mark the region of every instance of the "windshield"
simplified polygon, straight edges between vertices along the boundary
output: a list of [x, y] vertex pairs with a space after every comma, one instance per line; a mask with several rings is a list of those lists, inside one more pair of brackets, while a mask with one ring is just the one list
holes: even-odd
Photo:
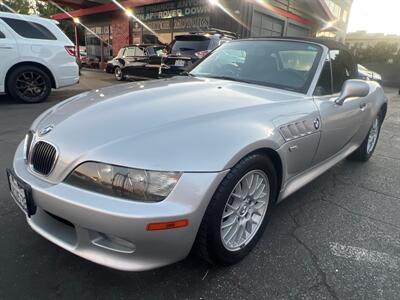
[[155, 53], [155, 55], [159, 56], [163, 56], [164, 55], [164, 51], [165, 47], [161, 46], [159, 47], [155, 47], [153, 48]]
[[321, 56], [322, 48], [317, 45], [305, 42], [272, 40], [268, 41], [261, 41], [247, 40], [227, 43], [218, 48], [192, 70], [190, 74], [194, 76], [217, 78], [253, 83], [305, 93], [308, 89]]

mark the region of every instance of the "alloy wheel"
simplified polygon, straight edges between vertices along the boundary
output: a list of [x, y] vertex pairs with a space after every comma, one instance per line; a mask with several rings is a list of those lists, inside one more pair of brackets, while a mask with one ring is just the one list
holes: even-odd
[[369, 133], [367, 147], [367, 153], [370, 154], [374, 149], [378, 138], [379, 130], [379, 118], [377, 117], [374, 121]]
[[262, 170], [253, 170], [244, 175], [235, 186], [230, 195], [223, 211], [221, 222], [220, 232], [222, 243], [227, 250], [232, 251], [238, 251], [247, 245], [254, 237], [261, 225], [265, 216], [267, 210], [270, 193], [270, 187], [267, 175]]
[[46, 86], [46, 82], [42, 75], [38, 73], [33, 71], [23, 72], [17, 77], [16, 82], [16, 88], [19, 94], [25, 97], [31, 98], [35, 98], [43, 96], [46, 92], [47, 88]]
[[121, 80], [122, 78], [122, 71], [118, 66], [115, 70], [115, 76], [117, 80]]

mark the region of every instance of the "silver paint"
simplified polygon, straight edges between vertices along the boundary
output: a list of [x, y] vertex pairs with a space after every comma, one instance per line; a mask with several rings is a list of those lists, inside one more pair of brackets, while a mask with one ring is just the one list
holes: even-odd
[[[48, 178], [33, 173], [24, 160], [23, 143], [18, 147], [14, 160], [14, 170], [19, 177], [32, 186], [33, 197], [38, 207], [38, 213], [28, 220], [31, 227], [46, 238], [69, 251], [94, 262], [122, 270], [147, 270], [179, 261], [189, 253], [208, 204], [217, 187], [232, 167], [245, 156], [256, 150], [267, 149], [276, 153], [282, 162], [282, 183], [278, 201], [282, 200], [336, 164], [357, 149], [367, 135], [382, 106], [387, 100], [380, 85], [372, 81], [348, 85], [346, 97], [339, 95], [316, 97], [312, 96], [328, 50], [323, 46], [324, 51], [309, 91], [305, 94], [250, 84], [223, 80], [185, 77], [151, 81], [114, 86], [77, 95], [51, 108], [36, 119], [30, 129], [37, 132], [51, 123], [55, 128], [44, 136], [35, 135], [32, 145], [41, 140], [51, 143], [59, 149], [58, 161]], [[145, 203], [120, 199], [79, 189], [63, 183], [68, 174], [81, 163], [89, 160], [130, 167], [163, 171], [182, 171], [183, 175], [169, 196], [160, 203]], [[148, 232], [145, 227], [150, 223], [184, 219], [189, 219], [189, 226], [181, 229]], [[73, 223], [73, 228], [51, 217], [46, 211]], [[355, 89], [359, 96], [367, 84], [369, 93], [359, 97], [352, 97]]]

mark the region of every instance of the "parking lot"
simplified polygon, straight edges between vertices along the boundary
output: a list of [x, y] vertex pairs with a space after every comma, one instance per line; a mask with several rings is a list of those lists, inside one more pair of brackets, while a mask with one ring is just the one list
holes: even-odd
[[17, 104], [6, 96], [0, 96], [0, 169], [4, 174], [0, 176], [0, 299], [16, 299], [21, 298], [42, 299], [46, 298], [69, 299], [73, 297], [111, 299], [258, 299], [262, 298], [295, 299], [398, 299], [400, 292], [400, 98], [396, 89], [385, 89], [390, 101], [387, 117], [383, 126], [377, 150], [371, 160], [364, 164], [345, 160], [276, 207], [271, 221], [261, 241], [250, 255], [237, 265], [225, 268], [209, 266], [193, 257], [171, 266], [142, 273], [129, 273], [112, 270], [81, 259], [54, 245], [32, 231], [27, 224], [22, 213], [13, 202], [9, 194], [4, 169], [11, 166], [13, 155], [18, 143], [22, 140], [32, 121], [45, 109], [77, 93], [117, 83], [110, 74], [84, 71], [79, 85], [53, 92], [48, 102], [33, 105]]

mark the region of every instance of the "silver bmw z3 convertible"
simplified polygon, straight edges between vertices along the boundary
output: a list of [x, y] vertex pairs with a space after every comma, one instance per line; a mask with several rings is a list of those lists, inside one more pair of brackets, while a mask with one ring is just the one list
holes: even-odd
[[56, 105], [37, 118], [16, 151], [12, 170], [7, 170], [12, 197], [26, 214], [28, 223], [36, 232], [68, 251], [94, 262], [116, 269], [134, 271], [146, 270], [177, 262], [193, 251], [209, 262], [224, 265], [236, 263], [248, 254], [262, 236], [274, 205], [308, 183], [346, 157], [366, 162], [374, 152], [387, 108], [387, 99], [379, 83], [357, 79], [357, 67], [348, 51], [339, 43], [309, 39], [265, 38], [233, 41], [222, 45], [202, 60], [183, 76], [165, 79], [119, 85], [80, 94]]

